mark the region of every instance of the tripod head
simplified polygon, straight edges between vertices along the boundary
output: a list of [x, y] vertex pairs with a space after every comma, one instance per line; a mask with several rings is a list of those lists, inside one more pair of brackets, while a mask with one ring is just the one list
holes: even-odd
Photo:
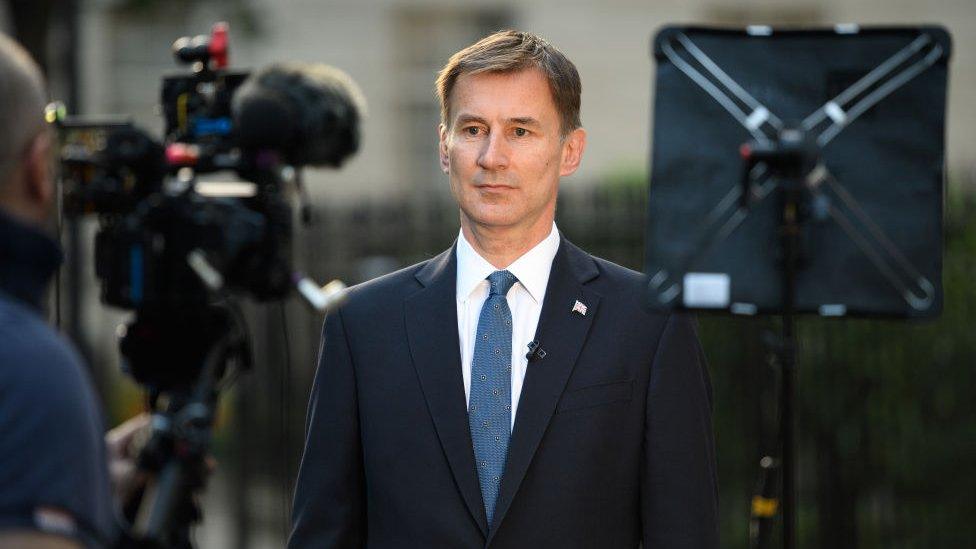
[[799, 126], [782, 128], [775, 140], [758, 141], [754, 140], [742, 144], [738, 150], [743, 161], [740, 206], [748, 208], [757, 199], [753, 174], [758, 165], [762, 165], [766, 174], [775, 179], [788, 191], [801, 190], [792, 188], [802, 185], [820, 162], [821, 154], [816, 142]]

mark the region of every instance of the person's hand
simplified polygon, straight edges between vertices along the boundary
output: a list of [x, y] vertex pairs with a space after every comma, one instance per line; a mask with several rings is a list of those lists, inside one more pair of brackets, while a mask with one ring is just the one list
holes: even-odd
[[105, 436], [105, 441], [108, 453], [110, 478], [114, 496], [120, 506], [125, 507], [131, 497], [139, 491], [146, 484], [146, 475], [138, 471], [136, 461], [140, 450], [150, 435], [151, 431], [150, 427], [151, 417], [148, 413], [142, 413], [127, 420], [109, 431]]

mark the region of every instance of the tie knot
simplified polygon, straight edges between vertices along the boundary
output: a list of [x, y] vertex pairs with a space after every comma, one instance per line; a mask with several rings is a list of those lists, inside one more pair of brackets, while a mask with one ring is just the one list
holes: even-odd
[[496, 271], [487, 277], [490, 287], [489, 296], [500, 295], [505, 296], [517, 280], [515, 276], [507, 270], [502, 271]]

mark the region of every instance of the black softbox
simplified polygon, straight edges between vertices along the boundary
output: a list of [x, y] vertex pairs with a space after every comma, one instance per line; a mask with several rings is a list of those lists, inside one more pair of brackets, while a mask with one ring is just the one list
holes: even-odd
[[652, 46], [657, 65], [646, 260], [650, 304], [657, 308], [707, 309], [741, 314], [782, 313], [784, 283], [778, 234], [781, 204], [774, 199], [780, 182], [759, 164], [748, 173], [752, 185], [744, 186], [743, 144], [774, 143], [787, 129], [799, 130], [818, 149], [817, 168], [803, 181], [807, 198], [803, 205], [794, 311], [827, 315], [933, 317], [941, 312], [942, 290], [945, 95], [950, 39], [944, 28], [865, 28], [843, 26], [824, 30], [775, 30], [765, 27], [731, 30], [671, 26], [657, 33]]

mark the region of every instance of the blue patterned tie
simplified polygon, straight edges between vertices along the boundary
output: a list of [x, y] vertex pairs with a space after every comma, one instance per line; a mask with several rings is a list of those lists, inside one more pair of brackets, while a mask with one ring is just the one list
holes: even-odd
[[482, 308], [478, 324], [472, 363], [468, 418], [480, 484], [488, 521], [491, 526], [500, 483], [506, 460], [510, 436], [511, 410], [512, 315], [505, 296], [517, 279], [508, 271], [496, 271], [487, 277], [490, 284], [489, 295]]

